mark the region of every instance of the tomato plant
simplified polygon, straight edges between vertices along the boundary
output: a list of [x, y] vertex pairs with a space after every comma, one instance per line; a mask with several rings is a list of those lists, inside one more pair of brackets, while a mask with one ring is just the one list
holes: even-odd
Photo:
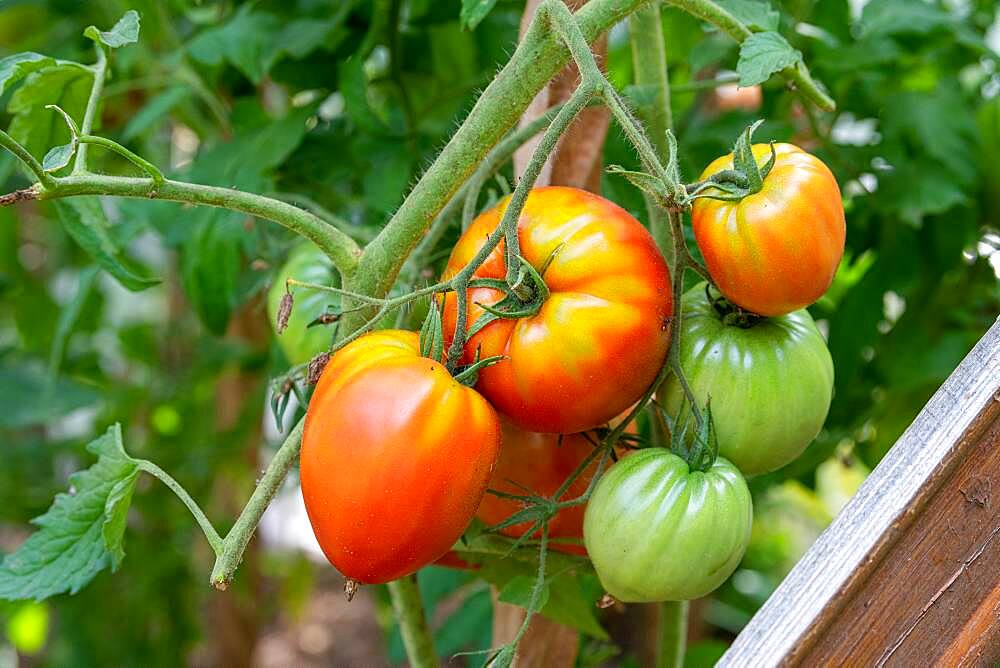
[[[596, 440], [583, 434], [550, 434], [525, 431], [504, 420], [501, 454], [489, 485], [490, 489], [514, 495], [535, 494], [547, 497], [553, 495], [576, 468], [589, 456], [594, 454]], [[582, 541], [585, 504], [561, 509], [549, 522], [549, 535], [553, 542], [553, 548], [582, 554], [586, 551], [578, 541]], [[499, 524], [524, 507], [523, 503], [487, 493], [476, 515], [488, 525]], [[597, 459], [565, 490], [562, 500], [574, 499], [585, 493], [598, 465]], [[502, 534], [520, 538], [533, 524], [527, 521], [501, 529]], [[560, 538], [569, 540], [560, 544]]]
[[334, 354], [324, 372], [307, 409], [300, 464], [303, 495], [313, 528], [326, 556], [345, 576], [362, 583], [382, 583], [407, 575], [443, 556], [466, 528], [481, 501], [500, 450], [500, 425], [495, 411], [477, 392], [458, 383], [439, 362], [420, 356], [417, 333], [386, 329], [363, 336]]
[[[761, 318], [743, 316], [723, 299], [710, 299], [704, 282], [687, 291], [682, 300], [683, 322], [680, 349], [680, 365], [699, 405], [709, 402], [721, 454], [733, 463], [746, 475], [755, 475], [775, 470], [795, 459], [817, 435], [822, 427], [831, 403], [834, 378], [833, 364], [825, 342], [807, 311], [801, 310], [777, 317]], [[684, 394], [676, 376], [672, 373], [659, 388], [657, 397], [670, 415], [676, 416], [682, 413]]]
[[752, 520], [752, 504], [750, 494], [742, 475], [731, 463], [720, 457], [705, 471], [691, 470], [685, 460], [666, 449], [653, 447], [641, 450], [621, 459], [600, 479], [587, 507], [584, 524], [585, 545], [602, 584], [609, 594], [623, 602], [682, 600], [698, 598], [712, 592], [735, 570], [749, 543]]
[[[309, 326], [313, 321], [326, 312], [329, 306], [340, 301], [323, 292], [299, 290], [295, 297], [295, 306], [290, 315], [285, 330], [276, 336], [277, 342], [287, 360], [293, 365], [306, 363], [316, 355], [330, 348], [333, 339], [331, 327], [320, 325]], [[339, 276], [329, 259], [315, 244], [305, 242], [298, 245], [290, 252], [287, 260], [276, 273], [267, 296], [268, 317], [271, 323], [277, 323], [281, 301], [287, 290], [286, 281], [291, 279], [323, 285], [339, 285]]]
[[[478, 349], [482, 356], [504, 355], [507, 359], [481, 372], [477, 388], [509, 419], [524, 430], [558, 433], [579, 432], [605, 423], [633, 404], [654, 380], [667, 351], [672, 300], [668, 268], [648, 231], [622, 208], [600, 197], [574, 188], [548, 187], [531, 191], [516, 227], [522, 256], [540, 273], [549, 293], [536, 314], [524, 318], [494, 320], [468, 338], [464, 359], [471, 360]], [[471, 260], [500, 221], [509, 199], [478, 217], [455, 245], [443, 277], [451, 277]], [[490, 286], [470, 290], [469, 326], [486, 313], [481, 304], [494, 305], [502, 295]], [[503, 278], [506, 273], [503, 245], [494, 250], [474, 275], [479, 278]], [[456, 299], [446, 297], [443, 318], [446, 333], [455, 330]]]
[[[791, 144], [774, 144], [775, 159], [758, 192], [752, 192], [736, 201], [699, 199], [692, 205], [691, 220], [696, 240], [712, 278], [726, 297], [740, 307], [762, 315], [782, 315], [814, 303], [826, 290], [832, 281], [844, 249], [846, 226], [840, 191], [834, 176], [821, 160]], [[734, 167], [734, 155], [730, 154], [714, 160], [702, 173], [703, 180]], [[762, 164], [770, 157], [771, 145], [757, 144], [752, 147], [754, 159]]]

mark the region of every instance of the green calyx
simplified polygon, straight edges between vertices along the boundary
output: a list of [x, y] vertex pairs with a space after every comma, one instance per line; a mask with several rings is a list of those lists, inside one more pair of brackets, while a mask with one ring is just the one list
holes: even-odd
[[475, 357], [472, 363], [466, 366], [456, 373], [453, 374], [455, 381], [468, 387], [473, 387], [477, 383], [480, 371], [484, 368], [491, 366], [500, 362], [507, 358], [502, 355], [498, 355], [480, 359], [480, 351], [477, 349]]
[[733, 168], [720, 171], [689, 188], [688, 201], [703, 198], [737, 202], [750, 195], [762, 191], [764, 181], [771, 171], [776, 161], [776, 154], [773, 142], [770, 143], [770, 155], [762, 165], [757, 162], [752, 150], [752, 136], [756, 129], [762, 124], [764, 120], [758, 120], [746, 128], [737, 140], [733, 150]]
[[728, 326], [735, 326], [744, 329], [749, 329], [767, 318], [765, 317], [744, 309], [734, 304], [720, 294], [714, 297], [711, 292], [711, 286], [706, 282], [705, 287], [706, 296], [723, 323]]
[[664, 422], [670, 434], [670, 451], [684, 460], [691, 471], [709, 471], [714, 464], [719, 454], [718, 440], [715, 427], [713, 423], [709, 397], [703, 410], [685, 401], [674, 419], [662, 408], [656, 405], [659, 416]]
[[470, 282], [470, 287], [481, 286], [506, 291], [505, 297], [495, 304], [489, 305], [478, 302], [476, 304], [486, 312], [472, 324], [467, 333], [468, 339], [493, 322], [500, 319], [512, 319], [530, 317], [538, 313], [550, 292], [543, 278], [545, 272], [558, 252], [563, 248], [561, 243], [549, 256], [538, 270], [521, 256], [515, 256], [518, 267], [516, 281], [511, 285], [500, 279], [476, 279]]

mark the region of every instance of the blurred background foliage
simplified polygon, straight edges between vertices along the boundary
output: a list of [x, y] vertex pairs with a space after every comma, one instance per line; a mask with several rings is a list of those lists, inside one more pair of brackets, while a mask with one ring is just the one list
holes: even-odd
[[[846, 258], [828, 295], [811, 309], [828, 337], [836, 368], [836, 394], [825, 429], [803, 458], [779, 472], [753, 480], [757, 520], [745, 563], [720, 591], [695, 605], [689, 665], [708, 665], [718, 656], [1000, 312], [1000, 86], [997, 2], [982, 0], [787, 0], [770, 4], [780, 10], [781, 29], [839, 103], [834, 115], [808, 109], [777, 80], [765, 84], [759, 100], [697, 83], [732, 76], [738, 47], [674, 8], [662, 11], [684, 175], [691, 180], [755, 118], [767, 119], [756, 138], [792, 141], [823, 157], [842, 185], [848, 224]], [[501, 0], [473, 32], [460, 28], [458, 0], [263, 0], [252, 2], [177, 0], [8, 0], [0, 4], [0, 57], [27, 50], [86, 63], [93, 57], [82, 28], [109, 26], [129, 8], [143, 17], [140, 42], [115, 53], [98, 129], [184, 179], [276, 194], [323, 213], [364, 242], [381, 227], [514, 47], [523, 3]], [[53, 207], [38, 203], [0, 209], [0, 515], [0, 553], [15, 549], [73, 471], [90, 463], [82, 446], [114, 421], [122, 421], [128, 450], [159, 463], [186, 486], [220, 524], [236, 516], [280, 431], [268, 406], [269, 387], [282, 379], [291, 363], [268, 327], [264, 293], [296, 242], [284, 229], [235, 214], [148, 201], [104, 200], [101, 205], [135, 264], [163, 282], [133, 293], [96, 269], [64, 230]], [[0, 665], [104, 665], [398, 663], [404, 658], [383, 591], [375, 590], [349, 608], [340, 603], [337, 576], [309, 550], [301, 519], [268, 523], [231, 591], [220, 595], [207, 588], [211, 554], [184, 508], [164, 486], [142, 478], [130, 515], [126, 559], [118, 574], [104, 573], [79, 594], [37, 603], [0, 603]], [[434, 567], [420, 573], [424, 595], [442, 654], [490, 646], [491, 603], [488, 585], [467, 573]], [[32, 77], [0, 95], [0, 125], [23, 139], [37, 156], [69, 138], [61, 120], [40, 106], [56, 102], [79, 117], [87, 92], [68, 76], [58, 87], [36, 85]], [[629, 95], [632, 80], [627, 28], [621, 24], [610, 33], [608, 68], [612, 81]], [[592, 631], [582, 639], [581, 665], [638, 661]], [[455, 224], [438, 247], [400, 277], [411, 285], [435, 276], [458, 229]], [[643, 219], [642, 196], [618, 177], [604, 176], [604, 193]], [[606, 144], [606, 163], [637, 167], [637, 160], [614, 128]], [[8, 156], [0, 156], [0, 187], [5, 193], [27, 183]], [[132, 173], [117, 156], [95, 149], [91, 158], [99, 172]], [[482, 206], [508, 190], [509, 167], [484, 192]], [[294, 507], [294, 480], [283, 506]]]

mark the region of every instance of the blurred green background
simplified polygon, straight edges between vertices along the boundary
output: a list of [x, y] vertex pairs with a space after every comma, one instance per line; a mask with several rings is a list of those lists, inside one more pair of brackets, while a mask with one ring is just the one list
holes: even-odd
[[[1000, 92], [998, 3], [984, 0], [791, 0], [770, 3], [781, 11], [781, 28], [839, 104], [833, 115], [808, 110], [776, 79], [763, 86], [761, 100], [738, 100], [691, 82], [730, 76], [739, 52], [733, 42], [673, 8], [662, 11], [684, 176], [691, 180], [755, 118], [767, 119], [756, 138], [792, 141], [824, 158], [842, 185], [848, 224], [846, 257], [830, 292], [811, 309], [828, 339], [836, 370], [836, 394], [825, 429], [803, 457], [782, 471], [752, 481], [757, 516], [752, 545], [741, 567], [716, 595], [694, 604], [689, 665], [709, 665], [757, 609], [1000, 312]], [[275, 194], [336, 215], [359, 240], [369, 239], [384, 223], [514, 48], [523, 3], [501, 0], [474, 32], [460, 28], [458, 0], [264, 0], [244, 3], [185, 0], [9, 0], [0, 3], [0, 58], [25, 50], [90, 63], [85, 26], [109, 27], [129, 8], [142, 14], [140, 42], [115, 52], [98, 129], [183, 179]], [[65, 232], [52, 206], [40, 202], [0, 208], [0, 551], [14, 551], [73, 471], [91, 463], [83, 445], [120, 420], [129, 452], [155, 461], [185, 485], [223, 530], [239, 511], [281, 433], [269, 400], [291, 364], [269, 328], [264, 294], [296, 241], [285, 229], [236, 214], [156, 202], [105, 199], [101, 204], [135, 263], [163, 282], [141, 292], [130, 292], [101, 272]], [[164, 486], [142, 477], [129, 517], [124, 564], [78, 593], [39, 603], [0, 603], [0, 665], [377, 665], [404, 661], [384, 592], [372, 587], [350, 606], [342, 602], [339, 577], [316, 555], [293, 481], [268, 516], [232, 589], [221, 595], [206, 586], [213, 556], [186, 510]], [[466, 573], [431, 567], [419, 575], [441, 654], [489, 647], [492, 611], [488, 587]], [[0, 94], [0, 127], [18, 129], [36, 156], [69, 139], [61, 118], [39, 107], [54, 102], [79, 118], [88, 91], [67, 81], [51, 99], [31, 99], [30, 81]], [[610, 32], [608, 76], [628, 96], [632, 80], [627, 28], [622, 24]], [[580, 665], [638, 664], [625, 645], [584, 635]], [[644, 219], [642, 196], [619, 177], [604, 176], [603, 193]], [[423, 266], [411, 267], [400, 280], [412, 286], [436, 274], [457, 231], [456, 224]], [[638, 168], [637, 159], [614, 127], [605, 146], [606, 163]], [[0, 156], [0, 190], [7, 192], [28, 183], [6, 154]], [[122, 159], [95, 149], [91, 158], [101, 172], [132, 173]], [[510, 167], [487, 188], [482, 206], [510, 189]], [[282, 416], [285, 427], [296, 417], [294, 404]]]

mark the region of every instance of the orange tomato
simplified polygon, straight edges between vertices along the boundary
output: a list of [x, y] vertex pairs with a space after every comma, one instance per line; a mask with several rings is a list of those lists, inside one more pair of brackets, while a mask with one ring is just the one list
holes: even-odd
[[409, 574], [443, 556], [463, 532], [477, 511], [498, 456], [501, 434], [498, 415], [479, 393], [456, 382], [440, 362], [419, 356], [418, 334], [405, 331], [380, 331], [363, 336], [337, 352], [326, 367], [308, 406], [300, 459], [303, 497], [314, 532], [328, 560], [347, 577], [362, 583], [383, 583]]
[[[478, 347], [482, 356], [504, 355], [507, 359], [481, 371], [477, 389], [517, 426], [535, 432], [576, 433], [605, 423], [635, 402], [652, 383], [662, 365], [669, 343], [669, 323], [673, 310], [668, 268], [648, 231], [622, 208], [599, 196], [575, 188], [547, 187], [531, 191], [517, 226], [521, 255], [539, 271], [551, 259], [542, 279], [551, 292], [536, 315], [524, 318], [495, 320], [468, 340], [463, 361], [470, 362]], [[510, 198], [478, 217], [455, 245], [444, 274], [449, 279], [468, 263], [500, 221]], [[485, 312], [474, 303], [496, 304], [503, 296], [498, 290], [483, 287], [470, 290], [469, 326]], [[475, 277], [502, 278], [506, 275], [502, 242], [476, 273]], [[453, 335], [456, 319], [456, 298], [450, 293], [444, 300], [443, 320], [446, 337]]]
[[[732, 303], [763, 316], [784, 315], [815, 302], [830, 285], [844, 250], [846, 227], [840, 191], [834, 176], [823, 162], [792, 144], [775, 144], [776, 162], [762, 184], [764, 189], [737, 202], [697, 199], [692, 208], [692, 226], [708, 270], [719, 289]], [[714, 160], [703, 172], [702, 178], [734, 166], [732, 154]], [[770, 156], [770, 145], [757, 143], [751, 148], [759, 165]]]

